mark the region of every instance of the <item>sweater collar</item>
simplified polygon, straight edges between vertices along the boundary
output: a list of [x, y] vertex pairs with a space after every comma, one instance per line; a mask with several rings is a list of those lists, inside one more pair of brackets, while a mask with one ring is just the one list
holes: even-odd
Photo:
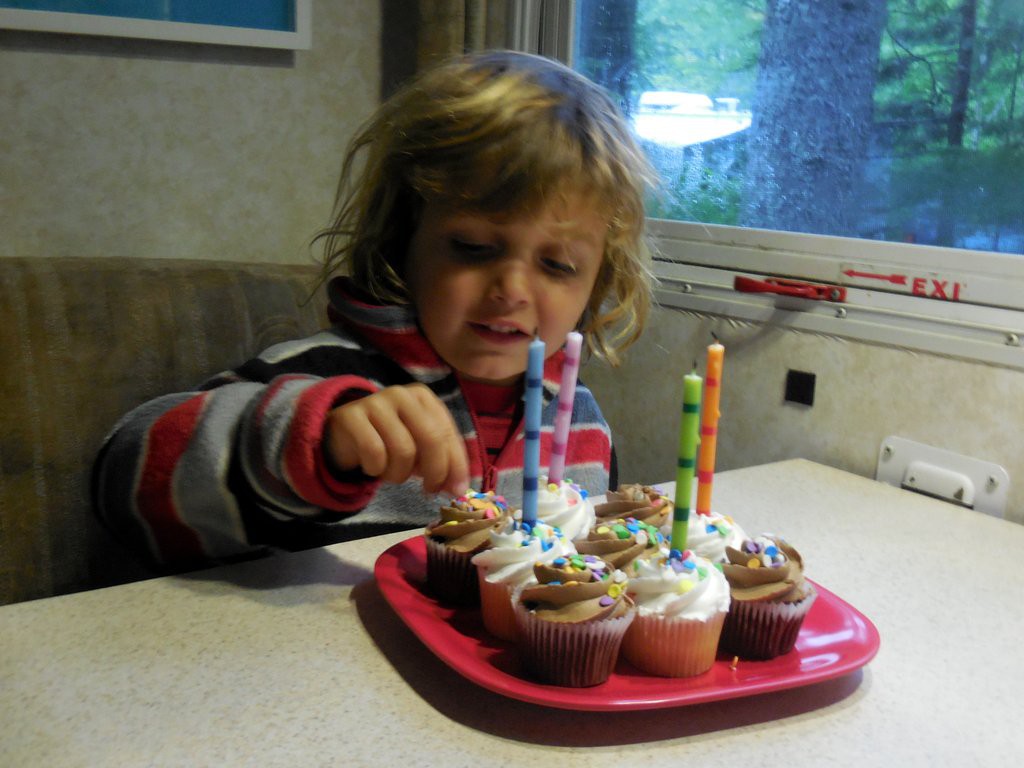
[[[329, 300], [328, 314], [331, 322], [338, 323], [386, 355], [407, 371], [414, 380], [427, 384], [433, 383], [452, 375], [453, 371], [439, 356], [419, 329], [415, 313], [410, 305], [391, 305], [378, 303], [357, 288], [349, 277], [333, 277], [327, 288]], [[557, 397], [561, 386], [561, 375], [565, 356], [563, 348], [545, 360], [543, 375], [544, 401], [548, 402]]]

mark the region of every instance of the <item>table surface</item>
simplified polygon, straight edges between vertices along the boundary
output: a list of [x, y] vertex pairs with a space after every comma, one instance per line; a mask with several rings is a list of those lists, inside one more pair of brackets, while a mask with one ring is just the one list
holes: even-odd
[[1024, 745], [1021, 718], [1024, 689], [1024, 612], [1014, 601], [1024, 596], [1024, 527], [807, 461], [793, 460], [717, 474], [714, 487], [714, 509], [733, 516], [750, 533], [769, 531], [786, 536], [803, 554], [809, 576], [862, 611], [880, 630], [881, 650], [865, 668], [835, 680], [771, 694], [671, 709], [617, 712], [576, 712], [531, 705], [479, 688], [445, 666], [416, 639], [383, 599], [371, 574], [376, 556], [411, 532], [368, 539], [175, 577], [0, 607], [0, 766], [380, 765], [521, 766], [675, 764], [734, 767], [738, 764], [831, 765], [991, 765], [1016, 759]]

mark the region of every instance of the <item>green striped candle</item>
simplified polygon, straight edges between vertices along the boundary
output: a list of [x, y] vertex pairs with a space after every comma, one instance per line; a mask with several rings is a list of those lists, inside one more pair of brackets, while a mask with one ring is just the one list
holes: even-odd
[[675, 494], [675, 500], [671, 533], [671, 548], [681, 553], [686, 550], [687, 543], [688, 523], [692, 498], [692, 490], [699, 443], [700, 410], [702, 386], [702, 378], [694, 371], [684, 377], [682, 416], [680, 432]]

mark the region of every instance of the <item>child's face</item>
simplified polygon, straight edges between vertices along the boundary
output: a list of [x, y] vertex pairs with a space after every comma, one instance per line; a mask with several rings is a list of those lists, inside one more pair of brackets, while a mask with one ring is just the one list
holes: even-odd
[[468, 379], [499, 384], [513, 383], [526, 370], [528, 346], [536, 330], [545, 342], [548, 357], [563, 345], [567, 333], [575, 328], [590, 298], [603, 258], [607, 221], [575, 197], [564, 203], [557, 204], [531, 215], [503, 217], [450, 209], [436, 203], [427, 203], [410, 245], [406, 274], [423, 332], [444, 361]]

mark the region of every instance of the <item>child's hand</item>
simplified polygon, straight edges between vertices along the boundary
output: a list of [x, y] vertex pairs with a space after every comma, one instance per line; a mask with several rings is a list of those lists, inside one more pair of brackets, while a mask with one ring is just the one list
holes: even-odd
[[399, 484], [415, 474], [422, 478], [424, 490], [429, 493], [445, 492], [455, 495], [463, 494], [468, 486], [468, 462], [464, 441], [447, 407], [429, 388], [421, 383], [390, 387], [333, 409], [329, 414], [325, 427], [324, 448], [333, 464], [341, 470], [360, 468], [366, 475]]

